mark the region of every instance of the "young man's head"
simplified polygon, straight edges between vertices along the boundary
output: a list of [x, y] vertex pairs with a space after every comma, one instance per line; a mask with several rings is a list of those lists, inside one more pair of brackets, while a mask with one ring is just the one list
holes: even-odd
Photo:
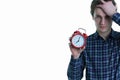
[[[94, 11], [97, 5], [102, 4], [101, 0], [93, 0], [91, 4], [91, 12], [90, 10], [92, 17], [94, 15]], [[113, 0], [103, 0], [106, 1], [112, 1], [113, 5], [116, 5], [116, 2]]]
[[[107, 15], [106, 14], [100, 7], [97, 7], [97, 5], [102, 4], [101, 0], [93, 0], [91, 4], [91, 14], [93, 18], [93, 19], [95, 22], [96, 27], [98, 32], [101, 33], [105, 33], [109, 31], [111, 31], [112, 20], [111, 17], [110, 17]], [[116, 4], [114, 0], [112, 0], [112, 1], [112, 2], [115, 6]], [[106, 0], [106, 1], [107, 1], [108, 0]]]

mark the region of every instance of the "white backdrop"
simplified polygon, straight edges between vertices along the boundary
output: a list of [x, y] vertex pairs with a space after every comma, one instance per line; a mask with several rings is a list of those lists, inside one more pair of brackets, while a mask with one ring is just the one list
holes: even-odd
[[[94, 23], [90, 14], [90, 5], [92, 0], [1, 0], [0, 3], [0, 80], [67, 80], [67, 69], [69, 62], [71, 53], [70, 52], [68, 45], [69, 42], [69, 38], [74, 31], [81, 27], [87, 30], [87, 34], [89, 35], [95, 32], [96, 29]], [[120, 31], [120, 27], [114, 23], [113, 22], [114, 29], [118, 31]], [[120, 5], [120, 1], [116, 0], [117, 4]], [[120, 12], [120, 7], [118, 7], [118, 11]], [[85, 80], [84, 77], [83, 80]]]

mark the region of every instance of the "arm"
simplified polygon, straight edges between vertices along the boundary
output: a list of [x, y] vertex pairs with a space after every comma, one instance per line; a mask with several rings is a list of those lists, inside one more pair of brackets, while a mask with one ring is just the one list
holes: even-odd
[[85, 65], [85, 59], [83, 51], [78, 59], [74, 59], [72, 55], [71, 58], [71, 59], [69, 64], [67, 73], [68, 79], [69, 80], [81, 80], [83, 76], [83, 72]]
[[107, 2], [103, 0], [100, 1], [104, 4], [97, 5], [99, 6], [96, 7], [101, 7], [107, 15], [111, 17], [113, 21], [117, 23], [119, 26], [120, 24], [120, 13], [117, 12], [117, 8], [116, 5], [113, 5], [112, 1], [107, 1]]
[[120, 27], [120, 13], [116, 13], [112, 16], [112, 20], [118, 24]]

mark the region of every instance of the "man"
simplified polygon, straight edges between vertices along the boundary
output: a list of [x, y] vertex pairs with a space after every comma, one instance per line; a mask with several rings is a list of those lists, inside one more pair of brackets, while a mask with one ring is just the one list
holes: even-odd
[[83, 76], [83, 71], [85, 67], [86, 69], [86, 80], [120, 80], [120, 33], [115, 31], [111, 28], [112, 24], [112, 20], [116, 22], [119, 26], [120, 24], [120, 15], [117, 11], [116, 4], [114, 1], [115, 0], [110, 1], [98, 0], [93, 0], [91, 6], [91, 12], [93, 19], [95, 22], [96, 28], [96, 32], [88, 37], [87, 40], [87, 44], [85, 48], [83, 49], [77, 49], [73, 47], [70, 44], [70, 49], [72, 54], [68, 69], [67, 75], [69, 80], [81, 80]]

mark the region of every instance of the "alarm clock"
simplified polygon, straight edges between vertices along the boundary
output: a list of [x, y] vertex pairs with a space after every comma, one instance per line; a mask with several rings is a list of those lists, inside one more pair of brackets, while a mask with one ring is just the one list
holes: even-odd
[[[76, 48], [82, 48], [80, 49], [84, 48], [85, 45], [86, 47], [86, 43], [87, 35], [85, 29], [81, 28], [77, 29], [79, 30], [76, 30], [70, 38], [71, 45]], [[85, 33], [81, 33], [80, 30], [81, 29], [85, 31]]]

